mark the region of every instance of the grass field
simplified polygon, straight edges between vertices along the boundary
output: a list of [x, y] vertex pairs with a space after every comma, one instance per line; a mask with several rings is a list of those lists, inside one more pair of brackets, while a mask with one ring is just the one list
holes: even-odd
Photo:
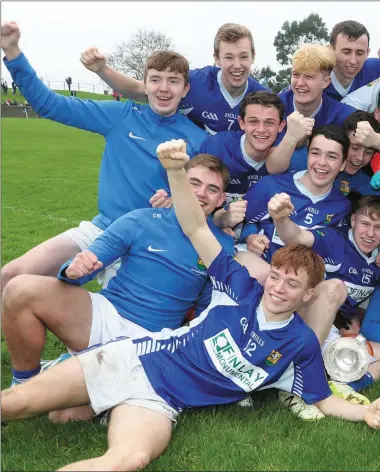
[[[300, 421], [276, 402], [274, 391], [267, 391], [253, 395], [255, 409], [243, 409], [234, 405], [214, 408], [191, 410], [182, 414], [173, 434], [173, 439], [166, 453], [151, 465], [147, 470], [188, 471], [206, 470], [267, 471], [303, 470], [322, 471], [380, 471], [380, 432], [369, 429], [365, 424], [348, 423], [332, 417], [313, 423]], [[103, 146], [102, 137], [44, 120], [7, 118], [2, 121], [2, 260], [3, 264], [19, 256], [35, 245], [95, 215], [97, 206], [97, 178]], [[53, 470], [67, 463], [101, 454], [106, 450], [106, 429], [96, 422], [58, 426], [52, 424], [45, 417], [8, 424], [2, 431], [2, 471], [42, 471]], [[2, 343], [2, 388], [8, 387], [10, 380], [10, 366], [6, 346]], [[50, 335], [44, 357], [53, 359], [65, 349], [58, 340]], [[371, 401], [380, 396], [380, 383], [365, 391]], [[89, 290], [97, 290], [93, 284]]]
[[[85, 99], [102, 100], [113, 100], [112, 95], [107, 95], [101, 94], [82, 91], [77, 91], [77, 98]], [[12, 93], [12, 89], [8, 89], [8, 95], [1, 94], [1, 103], [4, 103], [8, 98], [15, 99], [18, 103], [22, 103], [26, 100], [20, 93], [18, 89], [15, 96]], [[70, 92], [67, 90], [63, 91], [61, 90], [55, 91], [61, 95], [70, 96]], [[123, 97], [120, 101], [126, 101]]]

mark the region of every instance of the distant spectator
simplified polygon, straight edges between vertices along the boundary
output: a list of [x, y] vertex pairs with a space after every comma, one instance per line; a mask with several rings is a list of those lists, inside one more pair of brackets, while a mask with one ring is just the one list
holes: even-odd
[[3, 103], [7, 106], [11, 106], [12, 102], [10, 98], [9, 98]]
[[66, 82], [68, 86], [69, 91], [71, 91], [72, 78], [69, 76], [68, 76], [65, 81], [66, 81]]
[[12, 106], [17, 106], [18, 104], [18, 103], [14, 98], [11, 103]]
[[70, 93], [70, 95], [76, 97], [77, 95], [75, 90], [72, 90]]
[[115, 99], [113, 100], [120, 101], [121, 96], [118, 92], [114, 91], [113, 91], [112, 95], [114, 98]]
[[16, 95], [17, 90], [17, 86], [15, 82], [13, 80], [12, 82], [12, 89], [13, 95]]
[[7, 81], [5, 80], [4, 80], [1, 85], [3, 90], [4, 95], [7, 95], [8, 89]]

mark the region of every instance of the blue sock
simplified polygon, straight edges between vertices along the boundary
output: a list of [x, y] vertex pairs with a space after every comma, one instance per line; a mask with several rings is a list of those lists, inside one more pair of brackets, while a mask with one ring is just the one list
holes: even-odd
[[19, 380], [26, 380], [36, 375], [40, 372], [41, 368], [40, 364], [37, 368], [27, 371], [19, 371], [15, 369], [11, 368], [13, 377]]
[[348, 385], [352, 387], [355, 391], [360, 391], [358, 390], [364, 389], [368, 387], [375, 382], [372, 376], [369, 372], [366, 372], [359, 380], [348, 383]]

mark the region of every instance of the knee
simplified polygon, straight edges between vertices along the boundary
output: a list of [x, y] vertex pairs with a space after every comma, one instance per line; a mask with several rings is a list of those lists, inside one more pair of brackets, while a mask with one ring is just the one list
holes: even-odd
[[14, 260], [5, 265], [1, 270], [1, 286], [2, 292], [4, 289], [9, 281], [22, 274], [23, 272], [22, 266], [15, 260]]
[[343, 281], [336, 279], [332, 279], [325, 281], [320, 284], [320, 294], [327, 302], [331, 303], [335, 303], [340, 306], [344, 303], [347, 297], [348, 293], [347, 288]]
[[25, 274], [14, 277], [7, 285], [4, 290], [2, 298], [3, 308], [6, 308], [5, 313], [9, 310], [13, 310], [18, 309], [26, 305], [30, 302], [32, 297], [35, 296], [35, 289], [34, 291], [31, 283], [33, 276]]
[[13, 388], [9, 388], [1, 392], [1, 415], [4, 422], [21, 418], [26, 414], [28, 407], [25, 395], [18, 395], [18, 392]]
[[148, 453], [144, 451], [137, 449], [128, 453], [120, 450], [115, 450], [111, 448], [107, 453], [106, 456], [108, 456], [109, 464], [109, 468], [108, 470], [112, 471], [141, 470], [148, 466], [152, 459]]

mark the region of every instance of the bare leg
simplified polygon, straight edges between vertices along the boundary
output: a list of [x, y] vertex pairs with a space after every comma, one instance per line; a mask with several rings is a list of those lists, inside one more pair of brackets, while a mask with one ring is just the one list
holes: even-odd
[[6, 390], [2, 392], [1, 407], [2, 421], [11, 421], [26, 418], [45, 413], [55, 409], [73, 406], [89, 404], [90, 401], [80, 363], [76, 356], [69, 359], [34, 377], [29, 381]]
[[145, 468], [150, 462], [160, 456], [168, 445], [171, 437], [172, 425], [171, 420], [162, 413], [140, 407], [123, 404], [114, 408], [111, 413], [108, 435], [109, 449], [104, 455], [96, 458], [77, 462], [69, 465], [58, 470], [67, 471], [133, 471]]
[[321, 345], [323, 344], [333, 324], [337, 311], [344, 302], [347, 296], [347, 289], [343, 282], [337, 279], [330, 279], [332, 280], [324, 281], [316, 287], [313, 297], [299, 312], [305, 322], [315, 333]]
[[15, 277], [22, 274], [32, 274], [50, 276], [55, 276], [63, 263], [74, 256], [82, 250], [78, 246], [68, 235], [61, 234], [46, 241], [35, 247], [20, 257], [10, 262], [4, 266], [1, 272], [1, 289], [3, 290], [9, 281]]
[[88, 346], [92, 319], [92, 304], [89, 292], [79, 287], [70, 285], [51, 277], [45, 277], [34, 275], [20, 275], [9, 282], [3, 294], [3, 330], [10, 354], [12, 364], [15, 369], [25, 371], [35, 369], [39, 364], [41, 354], [45, 344], [46, 332], [46, 327], [50, 330], [69, 347], [77, 351], [84, 349]]

